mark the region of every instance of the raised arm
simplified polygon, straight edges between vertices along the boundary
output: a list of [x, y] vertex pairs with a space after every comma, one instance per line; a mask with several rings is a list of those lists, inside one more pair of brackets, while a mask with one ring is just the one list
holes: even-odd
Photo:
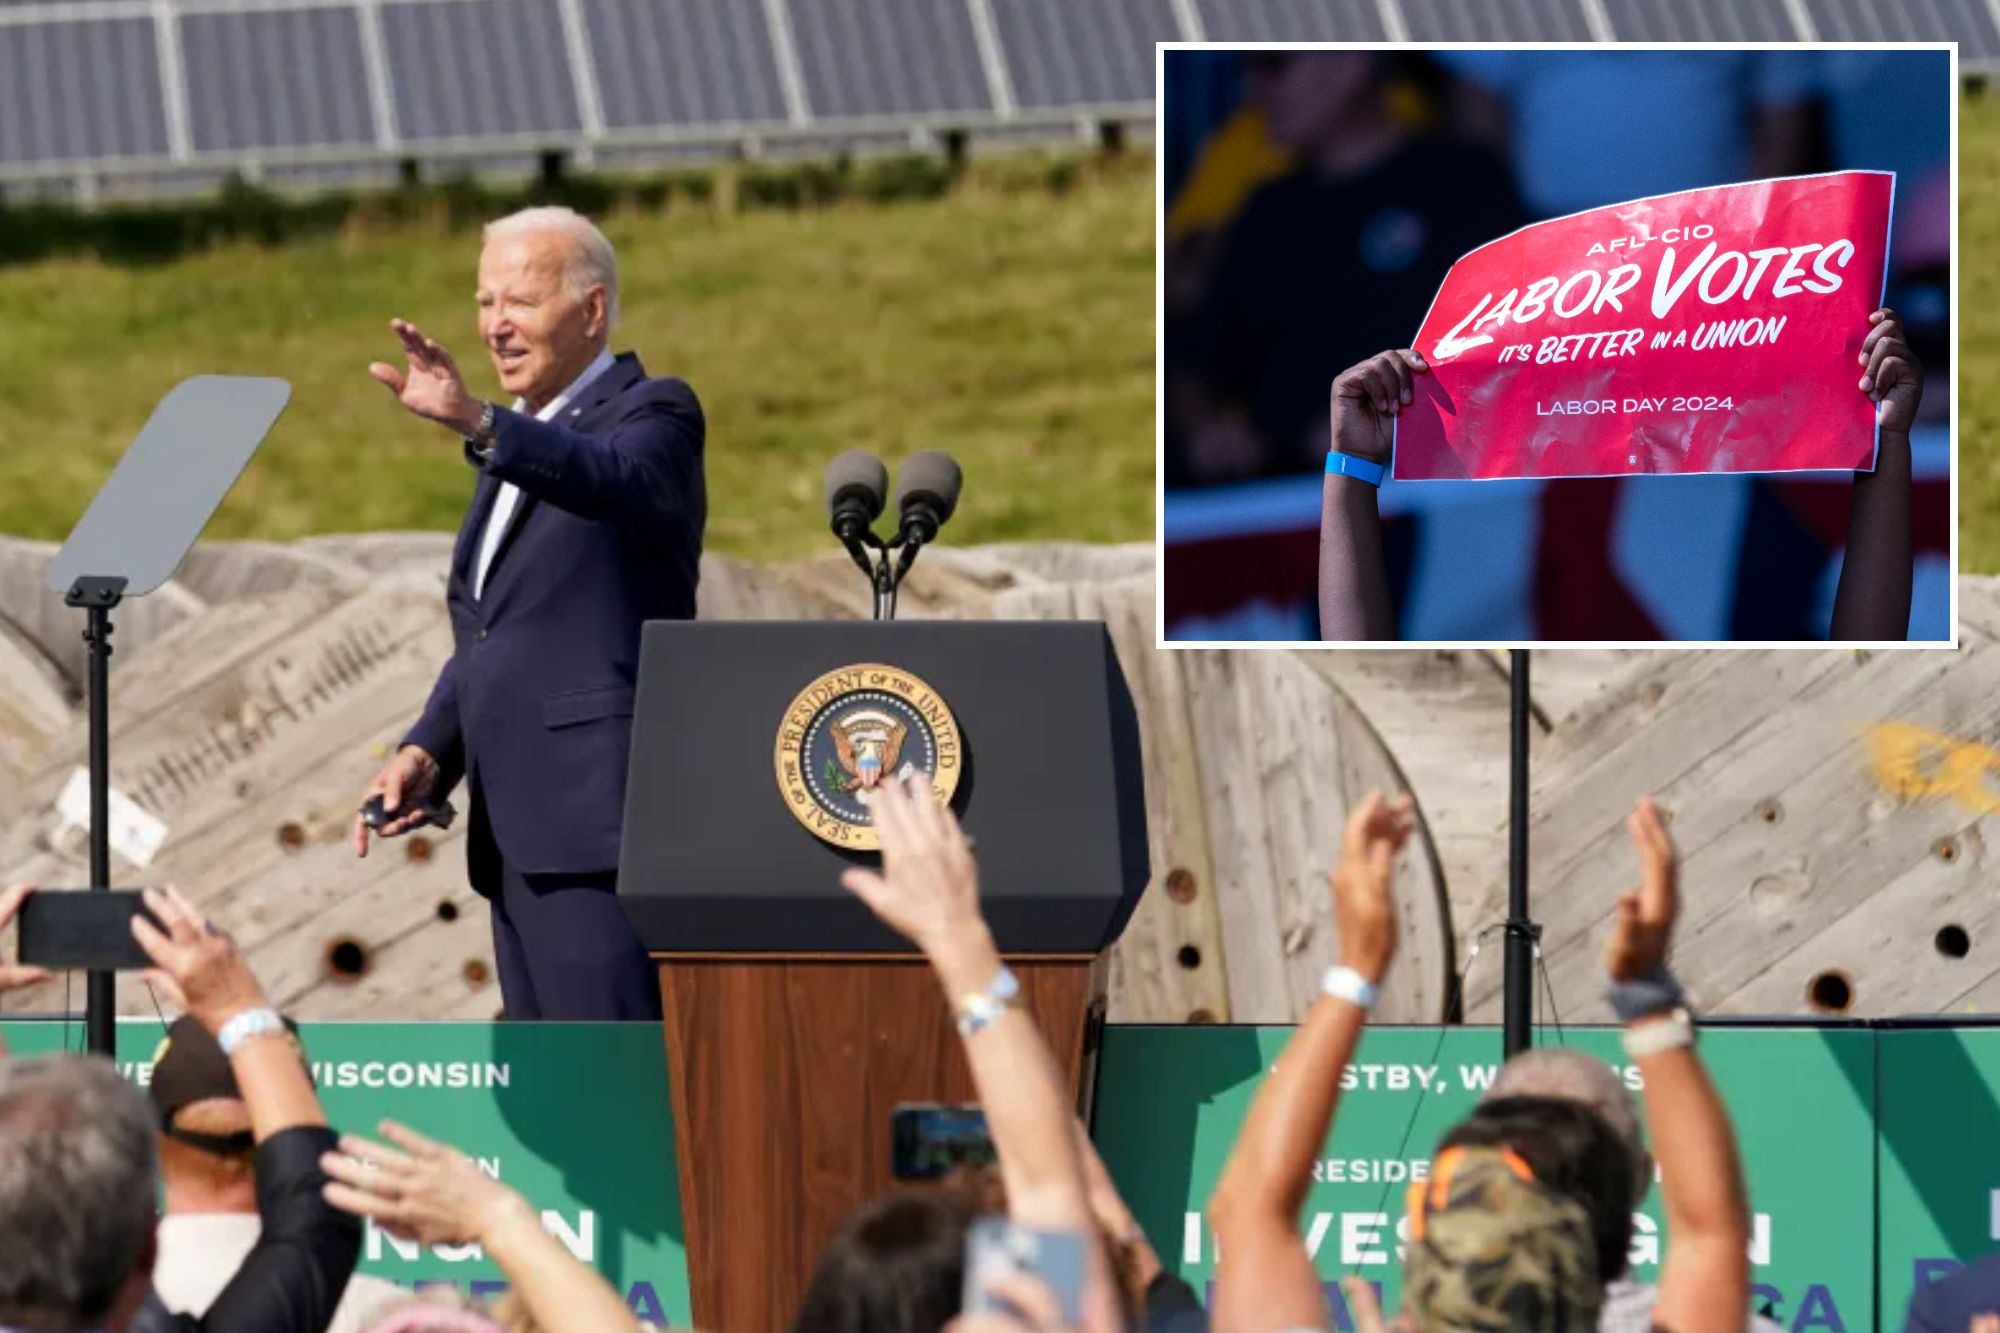
[[1373, 990], [1385, 975], [1395, 952], [1396, 926], [1392, 890], [1392, 862], [1411, 830], [1411, 803], [1406, 796], [1390, 802], [1373, 792], [1350, 814], [1332, 884], [1341, 962], [1258, 1091], [1207, 1209], [1220, 1255], [1213, 1313], [1217, 1333], [1250, 1333], [1325, 1326], [1327, 1315], [1320, 1279], [1297, 1230], [1299, 1212], [1333, 1120], [1341, 1074], [1349, 1062], [1364, 1026]]
[[[1055, 1060], [1024, 1009], [995, 999], [1003, 965], [978, 906], [977, 866], [951, 812], [924, 787], [892, 780], [875, 787], [869, 805], [882, 846], [882, 871], [852, 868], [841, 879], [877, 916], [924, 951], [952, 1004], [968, 1022], [963, 1045], [1006, 1184], [1010, 1217], [1026, 1227], [1094, 1235], [1093, 1220], [1073, 1128], [1075, 1109]], [[1118, 1302], [1100, 1245], [1087, 1244], [1086, 1327], [1114, 1328], [1119, 1324]]]
[[1747, 1200], [1733, 1133], [1726, 1110], [1694, 1048], [1691, 1022], [1666, 963], [1678, 906], [1676, 854], [1659, 808], [1645, 797], [1627, 822], [1642, 866], [1641, 887], [1620, 897], [1604, 957], [1614, 1005], [1625, 1021], [1627, 1049], [1644, 1079], [1643, 1097], [1665, 1205], [1667, 1242], [1654, 1321], [1669, 1333], [1741, 1333], [1749, 1301]]
[[[50, 974], [46, 969], [7, 963], [0, 955], [0, 994], [28, 986], [48, 978]], [[35, 889], [31, 884], [19, 883], [0, 890], [0, 931], [4, 931], [13, 920], [28, 897]], [[0, 1059], [5, 1059], [8, 1053], [4, 1038], [0, 1038]]]
[[[359, 1254], [360, 1226], [324, 1202], [318, 1157], [334, 1143], [299, 1047], [273, 1013], [264, 991], [230, 937], [206, 922], [192, 904], [172, 889], [146, 892], [145, 902], [164, 929], [135, 916], [132, 933], [156, 965], [147, 981], [170, 995], [223, 1044], [250, 1116], [257, 1146], [254, 1164], [261, 1229], [255, 1246], [202, 1319], [200, 1327], [225, 1330], [255, 1327], [275, 1333], [320, 1333], [330, 1321]], [[262, 1012], [271, 1021], [223, 1036], [235, 1020]]]
[[584, 518], [616, 523], [652, 542], [685, 538], [691, 526], [697, 534], [706, 512], [702, 460], [705, 426], [703, 412], [692, 390], [680, 380], [667, 380], [654, 387], [652, 400], [603, 436], [587, 435], [513, 411], [496, 411], [496, 440], [485, 463], [486, 470], [530, 495]]
[[339, 1153], [326, 1153], [321, 1164], [332, 1182], [325, 1187], [325, 1198], [344, 1211], [373, 1219], [394, 1234], [430, 1245], [479, 1244], [500, 1268], [533, 1317], [534, 1325], [548, 1333], [639, 1333], [640, 1324], [614, 1288], [545, 1230], [535, 1210], [519, 1193], [484, 1172], [466, 1154], [386, 1119], [378, 1128], [394, 1147], [351, 1135], [342, 1136]]
[[1330, 394], [1332, 448], [1323, 485], [1319, 599], [1321, 639], [1329, 641], [1382, 640], [1396, 638], [1396, 618], [1389, 587], [1378, 508], [1378, 485], [1338, 468], [1347, 457], [1360, 460], [1363, 469], [1388, 466], [1392, 458], [1394, 419], [1413, 398], [1413, 375], [1428, 373], [1427, 362], [1413, 349], [1383, 352], [1346, 370], [1334, 380]]
[[1922, 369], [1906, 343], [1900, 320], [1892, 309], [1871, 312], [1871, 328], [1862, 345], [1859, 388], [1877, 404], [1878, 454], [1874, 471], [1855, 474], [1847, 541], [1828, 636], [1835, 640], [1902, 640], [1908, 636], [1913, 562], [1911, 528], [1912, 461], [1909, 435], [1922, 394]]

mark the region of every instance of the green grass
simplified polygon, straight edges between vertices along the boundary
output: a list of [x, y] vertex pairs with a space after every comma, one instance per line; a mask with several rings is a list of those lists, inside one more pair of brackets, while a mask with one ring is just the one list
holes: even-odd
[[[1154, 531], [1153, 168], [1141, 158], [1092, 162], [1056, 191], [1045, 173], [977, 165], [945, 196], [927, 201], [754, 211], [682, 203], [604, 220], [622, 261], [624, 316], [613, 347], [638, 351], [651, 373], [681, 375], [696, 388], [708, 413], [709, 548], [786, 557], [826, 547], [819, 481], [825, 460], [848, 446], [875, 450], [893, 463], [916, 448], [946, 448], [964, 463], [967, 492], [951, 535], [957, 544], [1024, 539], [1141, 540]], [[320, 532], [457, 527], [473, 485], [455, 437], [406, 415], [365, 372], [370, 359], [393, 359], [392, 315], [411, 319], [454, 350], [479, 394], [499, 393], [476, 335], [471, 294], [478, 233], [431, 222], [351, 223], [339, 233], [265, 249], [241, 243], [152, 266], [57, 258], [0, 270], [0, 531], [61, 539], [158, 399], [179, 378], [202, 372], [278, 375], [293, 382], [293, 402], [206, 535], [283, 539]]]
[[1962, 97], [1960, 119], [1960, 213], [1956, 260], [1960, 264], [1958, 376], [1960, 385], [1958, 446], [1960, 564], [1965, 572], [2000, 573], [2000, 281], [2000, 97], [1990, 95]]

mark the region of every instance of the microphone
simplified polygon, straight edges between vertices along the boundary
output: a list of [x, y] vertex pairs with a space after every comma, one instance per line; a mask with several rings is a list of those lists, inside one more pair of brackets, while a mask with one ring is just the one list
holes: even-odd
[[879, 458], [863, 451], [850, 449], [836, 456], [826, 469], [824, 481], [826, 499], [832, 530], [843, 542], [852, 545], [868, 533], [873, 522], [882, 513], [888, 486], [888, 471]]
[[955, 460], [941, 451], [923, 450], [909, 456], [900, 470], [896, 495], [902, 540], [910, 548], [934, 541], [939, 530], [954, 513], [962, 484], [962, 472]]

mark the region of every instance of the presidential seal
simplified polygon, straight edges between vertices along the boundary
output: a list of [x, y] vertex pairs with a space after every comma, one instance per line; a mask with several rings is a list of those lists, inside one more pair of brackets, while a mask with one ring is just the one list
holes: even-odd
[[812, 834], [837, 847], [872, 850], [879, 846], [867, 804], [871, 790], [889, 779], [926, 775], [939, 800], [949, 802], [962, 772], [963, 752], [957, 722], [941, 697], [922, 680], [898, 667], [864, 663], [828, 672], [806, 686], [787, 708], [779, 727], [775, 755], [777, 784], [788, 809]]

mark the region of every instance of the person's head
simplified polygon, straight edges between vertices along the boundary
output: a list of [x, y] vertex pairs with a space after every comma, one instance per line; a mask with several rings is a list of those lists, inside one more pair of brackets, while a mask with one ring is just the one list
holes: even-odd
[[1580, 1205], [1587, 1214], [1594, 1254], [1592, 1269], [1600, 1281], [1611, 1281], [1626, 1272], [1636, 1200], [1630, 1152], [1621, 1136], [1591, 1108], [1572, 1099], [1542, 1097], [1509, 1097], [1486, 1100], [1442, 1138], [1440, 1152], [1453, 1147], [1487, 1147], [1507, 1150], [1526, 1163], [1538, 1185]]
[[1604, 1297], [1588, 1215], [1583, 1205], [1537, 1180], [1531, 1166], [1511, 1148], [1465, 1144], [1440, 1149], [1427, 1179], [1411, 1185], [1404, 1279], [1404, 1312], [1422, 1333], [1455, 1333], [1504, 1329], [1511, 1333], [1588, 1333], [1596, 1328]]
[[503, 387], [537, 409], [563, 391], [604, 348], [619, 313], [616, 255], [609, 241], [591, 221], [565, 207], [535, 207], [489, 222], [484, 229], [476, 292], [480, 331]]
[[0, 1061], [0, 1326], [46, 1333], [78, 1333], [93, 1329], [123, 1330], [146, 1296], [155, 1257], [157, 1169], [153, 1119], [144, 1097], [102, 1059], [57, 1056]]
[[466, 1297], [451, 1287], [434, 1285], [409, 1299], [384, 1309], [369, 1322], [363, 1333], [535, 1333], [535, 1327], [522, 1302], [511, 1291], [492, 1305]]
[[1352, 128], [1365, 123], [1372, 129], [1376, 119], [1367, 113], [1382, 106], [1383, 88], [1380, 63], [1375, 53], [1363, 51], [1260, 54], [1252, 57], [1251, 78], [1255, 99], [1263, 109], [1271, 139], [1286, 149], [1309, 153], [1332, 147]]
[[1624, 1141], [1633, 1163], [1634, 1205], [1645, 1199], [1654, 1167], [1646, 1146], [1639, 1102], [1615, 1070], [1601, 1059], [1566, 1047], [1535, 1047], [1516, 1055], [1502, 1066], [1483, 1100], [1524, 1097], [1555, 1098], [1579, 1102], [1597, 1113]]
[[982, 1210], [979, 1200], [966, 1190], [942, 1189], [896, 1191], [861, 1206], [833, 1237], [815, 1270], [791, 1333], [935, 1333], [960, 1312], [963, 1295], [965, 1239], [969, 1226]]
[[184, 1016], [173, 1023], [154, 1057], [148, 1096], [157, 1117], [160, 1162], [168, 1212], [257, 1212], [253, 1166], [255, 1144], [250, 1116], [229, 1063], [213, 1036], [191, 1017]]

